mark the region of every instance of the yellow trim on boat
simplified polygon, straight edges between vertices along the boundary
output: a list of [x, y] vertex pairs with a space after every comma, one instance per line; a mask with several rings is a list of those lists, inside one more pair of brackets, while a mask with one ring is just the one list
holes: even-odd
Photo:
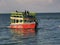
[[23, 20], [23, 18], [13, 17], [9, 17], [12, 19], [14, 19]]
[[11, 23], [11, 25], [19, 24], [23, 24], [23, 22], [21, 23]]

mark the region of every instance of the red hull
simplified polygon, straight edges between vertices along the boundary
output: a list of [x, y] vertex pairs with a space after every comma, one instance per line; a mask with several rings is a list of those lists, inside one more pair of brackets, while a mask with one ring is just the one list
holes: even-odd
[[20, 24], [14, 25], [10, 25], [10, 28], [25, 28], [23, 29], [29, 28], [33, 28], [34, 29], [36, 24], [34, 23], [32, 24]]
[[12, 33], [17, 34], [24, 36], [25, 34], [25, 36], [32, 35], [32, 34], [35, 35], [35, 29], [22, 29], [16, 28], [18, 29], [11, 29]]
[[29, 32], [30, 34], [35, 33], [35, 28], [36, 24], [34, 23], [30, 24], [24, 24], [14, 25], [10, 25], [10, 28], [13, 30], [11, 31], [15, 33], [18, 34], [28, 35]]

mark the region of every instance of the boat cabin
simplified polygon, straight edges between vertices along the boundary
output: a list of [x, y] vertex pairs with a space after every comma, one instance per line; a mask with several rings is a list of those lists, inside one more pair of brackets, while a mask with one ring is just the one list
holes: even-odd
[[20, 12], [16, 13], [18, 12], [13, 12], [15, 13], [12, 13], [10, 18], [11, 20], [11, 24], [18, 24], [29, 23], [35, 23], [35, 16], [29, 15], [24, 15], [24, 13]]

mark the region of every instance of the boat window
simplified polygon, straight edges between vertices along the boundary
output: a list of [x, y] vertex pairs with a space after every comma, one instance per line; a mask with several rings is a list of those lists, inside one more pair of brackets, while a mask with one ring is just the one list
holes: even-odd
[[29, 22], [29, 20], [24, 20], [24, 22]]
[[11, 23], [15, 23], [15, 19], [13, 19], [12, 18]]
[[20, 17], [18, 16], [11, 16], [14, 17]]
[[22, 20], [19, 21], [22, 22]]
[[27, 22], [25, 23], [30, 22], [34, 22], [34, 20], [24, 20], [24, 22]]
[[34, 22], [34, 20], [29, 20], [29, 22]]
[[24, 20], [25, 23], [27, 20]]
[[20, 21], [16, 20], [16, 24], [17, 23]]
[[15, 19], [13, 19], [13, 23], [15, 23]]
[[22, 16], [19, 17], [22, 18]]
[[12, 16], [15, 17], [17, 16]]
[[15, 16], [18, 17], [20, 16]]

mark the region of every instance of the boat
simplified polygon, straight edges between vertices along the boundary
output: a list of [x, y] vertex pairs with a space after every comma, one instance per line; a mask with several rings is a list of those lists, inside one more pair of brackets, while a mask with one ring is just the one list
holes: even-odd
[[15, 29], [16, 31], [14, 32], [17, 32], [18, 29], [18, 33], [20, 30], [20, 32], [25, 31], [23, 32], [27, 32], [27, 30], [34, 32], [33, 30], [35, 30], [37, 23], [36, 25], [37, 20], [36, 22], [36, 16], [35, 18], [36, 13], [27, 11], [23, 12], [21, 12], [15, 11], [17, 12], [12, 12], [10, 18], [10, 27], [11, 29]]

